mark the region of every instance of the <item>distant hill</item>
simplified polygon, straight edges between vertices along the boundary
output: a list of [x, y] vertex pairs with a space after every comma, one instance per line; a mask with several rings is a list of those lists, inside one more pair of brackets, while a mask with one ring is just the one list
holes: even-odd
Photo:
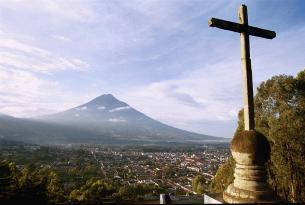
[[131, 107], [127, 103], [120, 101], [110, 94], [106, 94], [98, 97], [89, 102], [66, 111], [50, 115], [43, 116], [33, 119], [22, 119], [0, 114], [0, 138], [43, 144], [66, 144], [81, 143], [90, 144], [94, 143], [103, 144], [130, 144], [149, 143], [172, 142], [223, 142], [228, 140], [224, 138], [220, 138], [189, 132], [166, 125], [147, 116]]

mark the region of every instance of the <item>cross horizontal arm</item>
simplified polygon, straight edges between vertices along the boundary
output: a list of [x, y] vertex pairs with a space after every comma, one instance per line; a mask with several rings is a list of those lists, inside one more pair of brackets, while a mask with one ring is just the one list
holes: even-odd
[[241, 33], [242, 32], [246, 32], [250, 35], [260, 37], [270, 39], [274, 39], [272, 38], [276, 37], [276, 33], [273, 31], [268, 30], [250, 26], [246, 26], [242, 24], [237, 23], [219, 19], [215, 18], [211, 18], [208, 22], [209, 26], [212, 27], [216, 27], [221, 29], [228, 30]]

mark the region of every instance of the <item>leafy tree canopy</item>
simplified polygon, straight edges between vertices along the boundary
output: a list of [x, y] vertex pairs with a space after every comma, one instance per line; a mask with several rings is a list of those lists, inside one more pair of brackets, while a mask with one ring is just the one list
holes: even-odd
[[204, 189], [205, 183], [206, 182], [204, 177], [202, 175], [198, 175], [193, 179], [192, 184], [193, 191], [199, 194], [203, 194], [204, 193]]

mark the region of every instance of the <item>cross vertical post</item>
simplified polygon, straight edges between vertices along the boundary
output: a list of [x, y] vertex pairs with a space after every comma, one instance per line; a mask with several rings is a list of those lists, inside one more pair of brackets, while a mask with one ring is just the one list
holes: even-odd
[[[243, 90], [244, 112], [244, 122], [245, 130], [255, 130], [254, 111], [253, 88], [252, 71], [251, 67], [250, 50], [250, 46], [249, 35], [247, 31], [245, 31], [240, 33], [241, 47], [241, 58], [242, 64], [243, 86]], [[239, 14], [240, 24], [245, 25], [243, 26], [248, 27], [248, 21], [247, 8], [245, 5], [241, 5], [240, 9], [239, 10]]]

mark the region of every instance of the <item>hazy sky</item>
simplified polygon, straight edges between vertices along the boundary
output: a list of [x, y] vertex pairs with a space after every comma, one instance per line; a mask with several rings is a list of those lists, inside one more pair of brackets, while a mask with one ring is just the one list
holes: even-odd
[[89, 0], [0, 0], [0, 113], [21, 117], [33, 116], [61, 111], [88, 101], [102, 94], [109, 93], [149, 116], [168, 124], [191, 131], [218, 136], [231, 137], [236, 127], [237, 113], [242, 106], [242, 90], [239, 34], [214, 28], [209, 28], [207, 22], [209, 18], [215, 17], [237, 22], [238, 7], [243, 3], [247, 5], [250, 25], [277, 31], [277, 37], [273, 40], [251, 37], [251, 53], [254, 83], [255, 88], [263, 81], [274, 75], [283, 74], [294, 75], [305, 67], [305, 1], [281, 0], [268, 1], [162, 0], [101, 0], [97, 1]]

